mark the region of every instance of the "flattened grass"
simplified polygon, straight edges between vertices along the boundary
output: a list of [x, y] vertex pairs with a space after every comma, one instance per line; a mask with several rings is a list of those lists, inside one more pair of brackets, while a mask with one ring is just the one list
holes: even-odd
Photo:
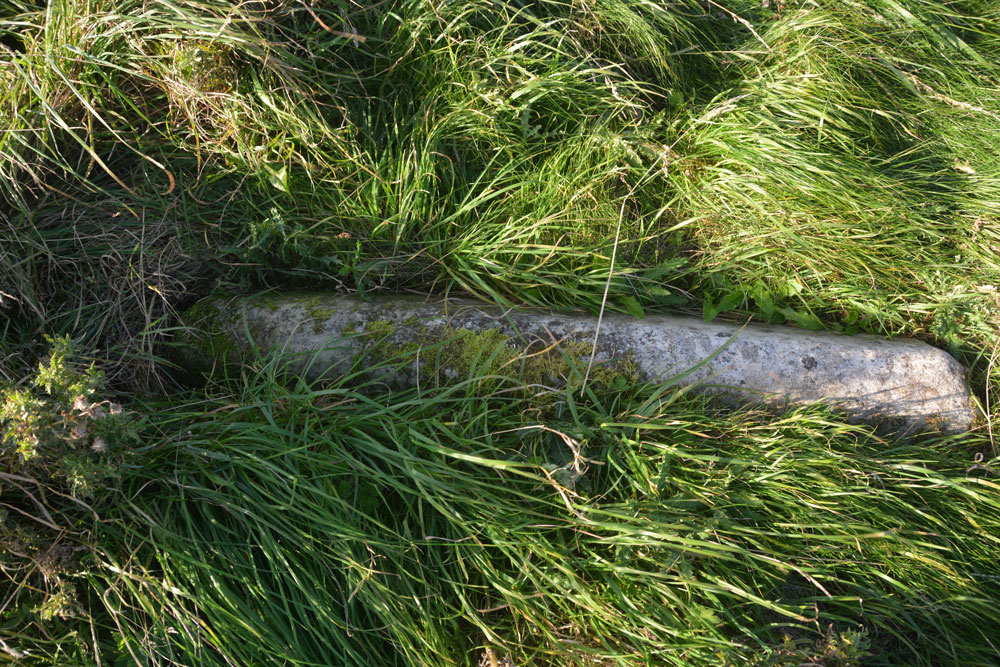
[[683, 389], [643, 387], [597, 396], [550, 395], [543, 411], [532, 414], [508, 392], [486, 394], [477, 379], [430, 391], [371, 396], [348, 383], [285, 389], [272, 382], [273, 365], [203, 402], [173, 407], [166, 443], [122, 488], [128, 499], [101, 542], [128, 545], [128, 561], [93, 573], [120, 616], [125, 640], [137, 653], [186, 664], [196, 655], [198, 664], [475, 664], [486, 648], [519, 664], [851, 664], [993, 664], [999, 573], [995, 558], [1000, 511], [995, 473], [972, 467], [950, 442], [892, 445], [817, 410], [776, 417], [747, 413], [709, 414], [701, 399], [683, 395]]

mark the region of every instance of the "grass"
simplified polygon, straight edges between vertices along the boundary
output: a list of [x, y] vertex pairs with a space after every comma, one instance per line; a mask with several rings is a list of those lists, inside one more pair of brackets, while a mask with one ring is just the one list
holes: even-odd
[[[465, 664], [508, 655], [518, 664], [994, 664], [997, 650], [987, 628], [997, 623], [995, 432], [1000, 316], [1000, 11], [994, 2], [941, 0], [637, 2], [606, 0], [341, 3], [123, 0], [0, 1], [0, 381], [54, 419], [34, 424], [60, 444], [42, 466], [4, 445], [4, 506], [3, 655], [31, 664]], [[964, 438], [895, 444], [815, 409], [780, 416], [724, 411], [670, 387], [634, 387], [604, 395], [527, 397], [474, 379], [419, 395], [366, 393], [351, 376], [327, 386], [280, 385], [271, 357], [222, 384], [182, 390], [160, 357], [182, 310], [207, 293], [307, 286], [365, 295], [379, 291], [472, 295], [493, 302], [587, 309], [633, 312], [673, 312], [924, 339], [963, 360], [982, 410], [982, 426]], [[57, 425], [83, 417], [29, 381], [49, 351], [42, 334], [72, 336], [86, 361], [105, 371], [98, 396], [125, 403], [128, 420], [100, 423], [109, 453], [85, 451]], [[62, 460], [69, 453], [78, 470], [104, 470], [92, 497], [78, 497]]]
[[349, 382], [321, 388], [274, 384], [273, 365], [232, 384], [228, 392], [174, 414], [192, 429], [158, 451], [148, 468], [176, 472], [151, 484], [157, 474], [144, 470], [122, 489], [129, 501], [109, 523], [102, 543], [129, 543], [130, 579], [106, 574], [126, 569], [114, 562], [95, 586], [110, 588], [135, 651], [181, 662], [193, 654], [212, 664], [451, 664], [475, 660], [484, 647], [514, 656], [517, 664], [743, 664], [771, 651], [767, 664], [800, 664], [830, 637], [864, 637], [864, 664], [989, 664], [995, 655], [989, 629], [996, 620], [995, 528], [1000, 516], [994, 481], [968, 473], [953, 444], [896, 447], [814, 411], [772, 419], [748, 413], [711, 416], [703, 403], [674, 388], [643, 387], [577, 402], [565, 395], [538, 421], [525, 414], [523, 401], [485, 393], [475, 381], [420, 395], [366, 396]]

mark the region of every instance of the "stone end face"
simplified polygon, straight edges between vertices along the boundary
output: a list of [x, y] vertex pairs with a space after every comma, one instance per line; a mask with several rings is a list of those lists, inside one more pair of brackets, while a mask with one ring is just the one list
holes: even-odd
[[200, 301], [182, 313], [180, 319], [185, 328], [176, 334], [172, 343], [167, 350], [167, 357], [175, 364], [182, 379], [189, 382], [196, 382], [203, 379], [205, 375], [211, 375], [215, 369], [230, 363], [235, 363], [237, 359], [229, 359], [245, 344], [232, 323], [221, 310], [222, 302], [214, 299]]
[[[662, 381], [686, 372], [681, 384], [694, 384], [728, 402], [759, 403], [779, 408], [823, 402], [845, 413], [851, 421], [878, 424], [883, 430], [906, 435], [921, 432], [959, 433], [970, 429], [977, 418], [962, 366], [947, 353], [915, 340], [886, 340], [868, 335], [848, 336], [763, 325], [743, 326], [662, 315], [649, 315], [641, 320], [612, 313], [603, 317], [595, 358], [600, 363], [627, 363], [637, 381]], [[331, 294], [267, 294], [238, 299], [204, 301], [182, 315], [183, 322], [204, 331], [186, 345], [186, 365], [207, 368], [221, 358], [231, 361], [247, 346], [247, 333], [261, 349], [277, 348], [300, 358], [289, 367], [310, 377], [346, 372], [375, 340], [397, 354], [432, 348], [444, 336], [467, 330], [478, 336], [494, 330], [519, 354], [529, 355], [560, 340], [564, 349], [592, 345], [597, 319], [585, 315], [526, 310], [507, 310], [470, 301], [431, 302], [417, 297], [385, 297], [366, 300]], [[384, 380], [392, 386], [414, 386], [421, 374], [416, 361], [410, 371], [401, 370]]]
[[848, 336], [761, 325], [739, 326], [654, 315], [639, 323], [624, 318], [614, 319], [606, 330], [618, 339], [617, 347], [639, 349], [641, 363], [650, 380], [665, 377], [687, 368], [694, 368], [687, 382], [701, 381], [701, 387], [728, 402], [765, 404], [779, 408], [822, 402], [847, 414], [852, 421], [873, 423], [902, 434], [931, 431], [954, 433], [968, 430], [976, 418], [962, 366], [945, 352], [913, 339], [890, 341], [871, 336]]

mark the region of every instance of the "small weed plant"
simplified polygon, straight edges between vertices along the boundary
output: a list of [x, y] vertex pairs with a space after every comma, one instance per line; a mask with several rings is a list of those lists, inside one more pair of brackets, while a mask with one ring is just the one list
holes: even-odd
[[36, 635], [44, 647], [21, 644], [20, 648], [5, 646], [10, 656], [30, 656], [40, 649], [43, 655], [83, 658], [93, 633], [89, 592], [77, 583], [91, 550], [94, 526], [112, 494], [123, 452], [136, 444], [135, 429], [119, 404], [100, 398], [104, 379], [93, 363], [86, 365], [79, 362], [79, 351], [67, 336], [48, 339], [52, 350], [31, 379], [22, 386], [0, 386], [0, 536], [3, 606], [0, 610], [0, 625], [8, 642]]

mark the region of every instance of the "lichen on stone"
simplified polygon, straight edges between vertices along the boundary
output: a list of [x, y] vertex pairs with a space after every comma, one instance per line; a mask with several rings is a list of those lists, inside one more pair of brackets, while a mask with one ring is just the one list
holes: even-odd
[[313, 322], [313, 332], [319, 334], [323, 332], [324, 328], [324, 323], [331, 317], [336, 314], [336, 309], [330, 308], [325, 308], [318, 306], [314, 306], [309, 308], [307, 312], [309, 317]]
[[374, 320], [366, 323], [364, 331], [360, 336], [367, 342], [376, 342], [391, 337], [396, 331], [397, 327], [391, 320]]
[[[441, 324], [441, 320], [424, 323], [414, 314], [402, 320], [377, 319], [349, 324], [342, 328], [340, 336], [356, 338], [354, 362], [370, 369], [381, 368], [376, 374], [381, 382], [395, 373], [394, 385], [446, 384], [473, 379], [483, 393], [503, 386], [537, 393], [539, 387], [577, 391], [586, 375], [588, 387], [624, 390], [640, 381], [639, 367], [631, 356], [593, 363], [587, 373], [592, 350], [591, 341], [567, 339], [542, 350], [508, 334], [502, 326], [490, 326], [480, 330]], [[221, 358], [228, 364], [238, 363], [246, 346], [232, 313], [220, 311], [218, 303], [208, 300], [197, 304], [185, 313], [184, 322], [192, 326], [183, 334], [191, 356], [202, 358], [202, 366]], [[321, 334], [327, 321], [338, 312], [328, 301], [313, 293], [293, 297], [292, 303], [312, 322], [313, 333]], [[251, 321], [248, 325], [250, 335], [256, 340], [267, 340], [269, 332], [263, 331]], [[258, 302], [271, 299], [263, 296]]]
[[[364, 351], [358, 354], [358, 359], [367, 356], [377, 363], [391, 360], [411, 365], [421, 383], [446, 383], [476, 378], [484, 390], [503, 385], [519, 385], [525, 388], [543, 386], [576, 388], [582, 383], [592, 346], [584, 341], [567, 340], [542, 351], [532, 351], [497, 327], [476, 331], [448, 326], [430, 328], [423, 326], [398, 326], [387, 320], [368, 322], [360, 336], [365, 342]], [[591, 367], [588, 383], [593, 386], [623, 389], [640, 382], [638, 364], [628, 355], [621, 359], [595, 364]]]

